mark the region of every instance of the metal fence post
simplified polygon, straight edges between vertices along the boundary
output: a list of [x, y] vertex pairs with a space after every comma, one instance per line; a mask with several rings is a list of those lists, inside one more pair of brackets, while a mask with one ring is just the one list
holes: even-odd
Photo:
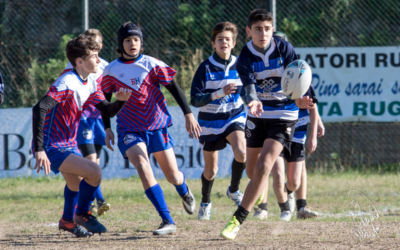
[[82, 33], [88, 29], [89, 27], [89, 0], [82, 0], [82, 29], [83, 29]]

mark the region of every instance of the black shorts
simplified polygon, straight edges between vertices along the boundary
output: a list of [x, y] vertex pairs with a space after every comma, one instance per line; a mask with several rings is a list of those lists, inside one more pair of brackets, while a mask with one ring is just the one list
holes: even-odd
[[305, 153], [304, 144], [293, 142], [285, 144], [280, 156], [282, 157], [288, 162], [300, 162], [305, 160]]
[[267, 139], [273, 139], [279, 142], [284, 146], [286, 143], [291, 142], [294, 134], [295, 126], [297, 120], [293, 120], [271, 119], [265, 119], [250, 117], [248, 117], [246, 123], [245, 134], [247, 143], [247, 147], [252, 148], [259, 148], [263, 147], [264, 141]]
[[213, 137], [214, 139], [211, 141], [205, 141], [204, 137], [200, 137], [199, 141], [201, 145], [201, 148], [205, 151], [211, 151], [209, 152], [218, 151], [224, 149], [229, 142], [226, 138], [229, 134], [235, 131], [244, 131], [243, 123], [239, 123], [235, 122], [228, 126], [224, 132], [220, 134], [217, 138]]
[[78, 145], [78, 147], [80, 151], [83, 156], [84, 157], [85, 157], [91, 154], [96, 154], [96, 157], [97, 159], [100, 158], [101, 151], [102, 149], [102, 145], [92, 144], [80, 144], [82, 145]]

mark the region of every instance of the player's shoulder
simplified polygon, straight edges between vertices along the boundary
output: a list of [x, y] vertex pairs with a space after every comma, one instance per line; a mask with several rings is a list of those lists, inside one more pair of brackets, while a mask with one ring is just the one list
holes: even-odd
[[65, 70], [72, 69], [73, 69], [73, 67], [71, 63], [69, 62], [66, 67]]
[[161, 60], [151, 56], [142, 54], [138, 60], [137, 59], [137, 64], [141, 64], [147, 68], [151, 69], [155, 67], [169, 67], [166, 63]]
[[276, 45], [280, 51], [284, 53], [286, 52], [290, 52], [294, 51], [294, 48], [292, 44], [282, 39], [275, 37], [273, 37], [274, 41], [275, 41]]
[[77, 82], [78, 84], [79, 80], [79, 79], [76, 74], [73, 70], [66, 72], [57, 78], [55, 82], [51, 85], [54, 86], [59, 90], [68, 89], [73, 89]]

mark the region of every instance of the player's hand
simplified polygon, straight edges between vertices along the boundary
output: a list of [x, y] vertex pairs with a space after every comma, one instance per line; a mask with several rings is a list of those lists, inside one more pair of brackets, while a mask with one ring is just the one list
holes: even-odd
[[262, 116], [261, 115], [264, 110], [263, 111], [263, 106], [261, 101], [254, 100], [252, 101], [248, 104], [248, 106], [250, 109], [250, 113], [256, 117]]
[[[106, 132], [106, 136], [105, 141], [107, 148], [111, 150], [112, 151], [114, 151], [112, 146], [111, 145], [114, 145], [114, 134], [112, 130], [110, 129], [112, 128], [108, 128], [104, 131]], [[111, 144], [110, 143], [111, 140]]]
[[122, 101], [126, 101], [130, 98], [132, 91], [133, 90], [131, 90], [127, 88], [120, 88], [115, 94], [115, 95], [117, 99], [117, 100]]
[[231, 83], [227, 84], [227, 85], [223, 87], [223, 90], [225, 95], [229, 95], [236, 92], [237, 88], [236, 84], [234, 83]]
[[322, 119], [319, 119], [317, 129], [317, 137], [321, 137], [325, 135], [325, 128], [321, 120]]
[[195, 118], [192, 113], [190, 113], [185, 115], [185, 123], [187, 131], [192, 139], [194, 138], [198, 139], [200, 136], [200, 132], [202, 131], [200, 126]]
[[317, 138], [315, 136], [311, 136], [308, 141], [308, 149], [310, 154], [314, 152], [316, 150], [317, 146]]
[[39, 173], [42, 166], [44, 167], [45, 175], [46, 175], [50, 173], [50, 166], [51, 164], [49, 160], [45, 151], [41, 151], [39, 152], [35, 152], [35, 156], [36, 162], [34, 168], [35, 169], [37, 169], [37, 173]]
[[300, 108], [301, 109], [314, 109], [314, 104], [312, 99], [307, 96], [304, 96], [296, 100], [295, 101], [296, 106]]

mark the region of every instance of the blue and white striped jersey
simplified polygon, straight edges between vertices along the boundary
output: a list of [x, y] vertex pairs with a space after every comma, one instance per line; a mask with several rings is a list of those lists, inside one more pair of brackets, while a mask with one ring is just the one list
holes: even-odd
[[[288, 99], [282, 92], [281, 85], [281, 78], [285, 67], [293, 61], [297, 60], [297, 56], [292, 45], [289, 43], [280, 39], [271, 38], [271, 44], [270, 48], [265, 55], [255, 50], [251, 41], [244, 46], [238, 59], [237, 66], [237, 70], [243, 85], [254, 84], [256, 85], [257, 96], [262, 103], [264, 111], [259, 118], [268, 119], [275, 119], [294, 120], [298, 119], [298, 109], [293, 100]], [[249, 113], [249, 117], [255, 117]]]
[[201, 138], [212, 141], [215, 136], [224, 132], [226, 128], [233, 123], [238, 122], [244, 125], [246, 120], [246, 114], [240, 94], [243, 86], [236, 69], [236, 64], [237, 58], [233, 55], [229, 64], [226, 66], [218, 62], [211, 55], [208, 59], [201, 63], [193, 79], [191, 91], [191, 96], [194, 97], [202, 94], [215, 92], [216, 91], [231, 83], [235, 83], [237, 87], [236, 92], [221, 98], [214, 100], [210, 103], [200, 108], [198, 119], [199, 125], [202, 127]]

